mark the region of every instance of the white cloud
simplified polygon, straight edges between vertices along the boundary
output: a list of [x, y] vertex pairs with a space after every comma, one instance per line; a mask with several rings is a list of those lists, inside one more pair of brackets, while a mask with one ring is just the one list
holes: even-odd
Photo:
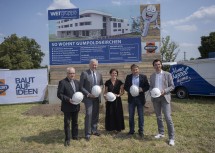
[[[139, 5], [143, 3], [141, 1], [143, 0], [111, 0], [111, 3], [114, 5], [120, 6], [121, 5]], [[148, 1], [144, 2], [144, 4], [153, 4], [160, 3], [161, 0], [153, 0], [153, 3], [152, 0], [146, 0]]]
[[185, 59], [184, 58], [187, 60], [189, 60], [191, 58], [196, 58], [200, 57], [200, 52], [199, 54], [198, 47], [201, 45], [197, 44], [190, 43], [184, 42], [180, 43], [179, 44], [180, 51], [176, 59], [176, 61], [180, 61]]
[[198, 44], [189, 43], [183, 42], [179, 44], [181, 48], [182, 47], [198, 47]]
[[175, 26], [175, 29], [182, 31], [193, 32], [193, 31], [197, 31], [197, 26], [195, 25], [181, 25], [179, 26]]
[[161, 34], [164, 35], [169, 35], [169, 31], [163, 28], [161, 28]]
[[119, 5], [117, 6], [121, 5], [121, 1], [119, 0], [112, 0], [112, 4], [115, 5]]
[[46, 9], [49, 10], [62, 9], [66, 9], [77, 8], [75, 5], [70, 2], [70, 0], [53, 0], [53, 3]]
[[185, 23], [192, 21], [202, 21], [200, 22], [204, 21], [215, 20], [215, 5], [211, 5], [213, 6], [206, 7], [202, 7], [198, 10], [189, 16], [182, 19], [174, 20], [166, 22], [165, 25], [177, 25]]
[[193, 13], [193, 14], [188, 17], [187, 18], [188, 22], [190, 20], [200, 20], [209, 19], [207, 18], [211, 19], [215, 19], [215, 5], [211, 5], [213, 6], [206, 7], [202, 7], [197, 11]]
[[4, 37], [4, 34], [0, 33], [0, 37]]
[[43, 13], [39, 12], [36, 14], [39, 16], [43, 16]]

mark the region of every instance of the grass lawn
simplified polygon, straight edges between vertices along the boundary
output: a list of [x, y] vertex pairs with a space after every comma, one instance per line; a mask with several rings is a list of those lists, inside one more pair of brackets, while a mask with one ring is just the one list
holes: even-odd
[[[99, 129], [102, 134], [100, 137], [93, 136], [89, 142], [85, 141], [84, 136], [84, 114], [80, 112], [79, 119], [79, 141], [71, 141], [71, 145], [68, 147], [64, 147], [63, 142], [64, 142], [63, 119], [63, 115], [43, 116], [30, 116], [22, 114], [35, 106], [43, 104], [27, 104], [5, 105], [0, 105], [0, 153], [64, 153], [72, 153], [70, 152], [79, 153], [85, 152], [112, 153], [130, 153], [128, 152], [137, 153], [142, 152], [151, 153], [162, 153], [166, 152], [175, 153], [211, 153], [215, 152], [215, 118], [214, 114], [215, 108], [215, 98], [192, 97], [191, 99], [181, 100], [173, 98], [173, 105], [174, 110], [172, 115], [176, 133], [176, 145], [172, 147], [168, 145], [167, 130], [166, 133], [166, 137], [160, 140], [155, 140], [153, 135], [157, 134], [157, 127], [155, 113], [145, 117], [145, 135], [144, 139], [141, 139], [138, 134], [131, 136], [127, 136], [128, 128], [128, 116], [127, 111], [124, 112], [126, 129], [120, 133], [108, 132], [104, 131], [104, 114], [100, 114], [100, 120]], [[136, 123], [136, 132], [137, 130], [137, 122]]]

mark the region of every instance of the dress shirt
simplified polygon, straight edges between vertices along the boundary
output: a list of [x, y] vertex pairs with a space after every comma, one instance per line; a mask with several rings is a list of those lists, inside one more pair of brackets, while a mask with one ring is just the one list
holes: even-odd
[[136, 76], [132, 75], [132, 84], [138, 86], [139, 88], [139, 75]]
[[161, 73], [156, 73], [155, 87], [159, 89], [160, 89], [161, 93], [163, 90], [162, 83], [162, 79], [163, 75], [162, 77], [163, 71], [159, 72]]

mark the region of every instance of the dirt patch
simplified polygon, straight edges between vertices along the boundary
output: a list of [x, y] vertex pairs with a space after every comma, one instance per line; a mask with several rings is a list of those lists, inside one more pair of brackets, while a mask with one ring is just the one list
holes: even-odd
[[41, 105], [30, 107], [32, 108], [27, 111], [21, 114], [24, 114], [22, 115], [37, 116], [48, 116], [59, 115], [63, 115], [63, 114], [60, 109], [61, 109], [60, 106], [60, 104], [41, 104]]
[[[42, 105], [34, 106], [30, 109], [27, 111], [23, 113], [23, 115], [36, 116], [47, 116], [59, 115], [63, 115], [63, 112], [61, 112], [61, 105], [59, 104], [40, 104]], [[153, 106], [151, 102], [147, 102], [145, 105], [144, 110], [144, 114], [146, 115], [150, 115], [154, 113], [154, 111]], [[127, 103], [125, 104], [123, 104], [123, 109], [125, 114], [129, 113], [128, 112], [128, 107]], [[105, 106], [106, 105], [102, 104], [100, 106], [100, 113], [105, 113]], [[172, 107], [172, 111], [175, 111], [180, 109], [173, 103], [171, 103]], [[84, 113], [85, 111], [84, 105], [82, 102], [81, 105], [80, 113]]]

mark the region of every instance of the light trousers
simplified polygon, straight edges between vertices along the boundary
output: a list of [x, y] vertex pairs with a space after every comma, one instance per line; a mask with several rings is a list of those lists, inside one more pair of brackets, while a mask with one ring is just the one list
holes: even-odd
[[173, 140], [175, 139], [175, 135], [174, 126], [171, 116], [171, 108], [170, 103], [167, 102], [164, 96], [163, 96], [156, 98], [152, 98], [153, 105], [157, 120], [158, 130], [159, 134], [164, 134], [164, 127], [163, 123], [162, 112], [163, 112], [167, 126], [169, 139], [173, 139]]

